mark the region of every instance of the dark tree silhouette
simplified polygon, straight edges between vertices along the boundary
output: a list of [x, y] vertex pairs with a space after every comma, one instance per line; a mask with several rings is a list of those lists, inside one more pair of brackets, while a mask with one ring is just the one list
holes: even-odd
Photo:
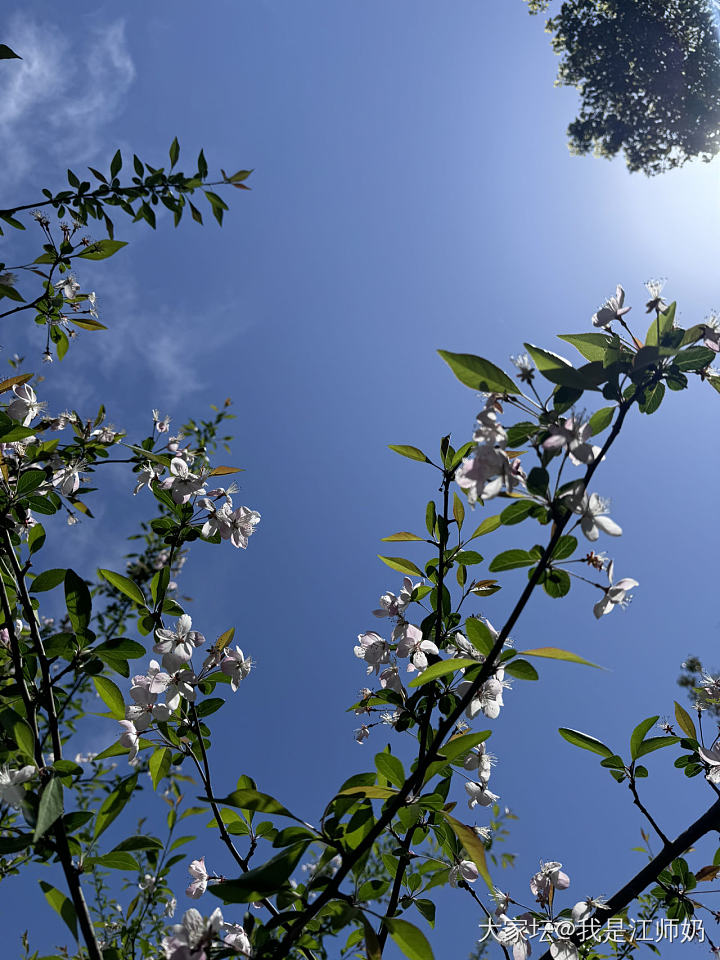
[[[720, 149], [720, 45], [712, 0], [567, 0], [547, 24], [554, 50], [561, 56], [557, 82], [577, 88], [581, 97], [579, 115], [568, 127], [570, 151], [612, 157], [623, 151], [630, 170], [655, 175], [697, 157], [708, 162]], [[531, 14], [550, 8], [548, 0], [528, 0]]]

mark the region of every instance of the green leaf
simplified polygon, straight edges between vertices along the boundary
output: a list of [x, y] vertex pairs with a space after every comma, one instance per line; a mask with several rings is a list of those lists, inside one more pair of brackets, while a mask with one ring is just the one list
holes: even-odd
[[673, 327], [676, 309], [676, 303], [674, 302], [669, 305], [666, 311], [652, 321], [645, 338], [645, 345], [649, 346], [653, 345], [656, 346], [660, 344], [664, 335], [668, 333]]
[[534, 501], [527, 499], [521, 499], [515, 501], [505, 508], [500, 515], [500, 520], [503, 525], [513, 525], [522, 522], [528, 515], [535, 505]]
[[390, 788], [372, 785], [358, 785], [345, 788], [338, 792], [338, 796], [358, 795], [372, 799], [389, 799], [397, 795], [397, 791]]
[[137, 783], [137, 774], [133, 774], [121, 782], [118, 786], [104, 801], [97, 813], [94, 834], [94, 839], [98, 838], [117, 817], [129, 801]]
[[281, 815], [302, 822], [274, 797], [251, 788], [243, 788], [233, 792], [223, 799], [216, 801], [220, 804], [235, 807], [245, 810], [250, 810], [264, 813]]
[[560, 598], [566, 596], [571, 588], [571, 582], [569, 574], [565, 570], [557, 569], [549, 569], [541, 584], [546, 593], [553, 598]]
[[31, 762], [35, 763], [35, 739], [31, 728], [28, 723], [19, 718], [13, 725], [13, 736], [18, 747], [21, 751]]
[[491, 730], [474, 733], [464, 734], [451, 738], [438, 752], [439, 756], [450, 762], [469, 753], [474, 747], [488, 739], [491, 734]]
[[405, 920], [385, 917], [382, 924], [387, 928], [393, 940], [405, 956], [411, 960], [434, 960], [432, 949], [424, 934], [417, 927]]
[[117, 850], [112, 851], [100, 856], [89, 858], [85, 861], [86, 865], [91, 866], [98, 866], [110, 869], [116, 869], [126, 871], [137, 871], [140, 869], [138, 861], [130, 853]]
[[697, 733], [694, 722], [686, 710], [677, 702], [675, 702], [675, 715], [678, 725], [685, 735], [690, 739], [697, 740]]
[[157, 790], [158, 783], [166, 776], [170, 768], [172, 751], [167, 747], [158, 747], [153, 753], [149, 760], [149, 768], [152, 780], [154, 790]]
[[480, 874], [490, 890], [494, 889], [487, 865], [484, 844], [472, 828], [462, 823], [443, 811], [443, 815], [451, 828], [475, 864]]
[[174, 167], [178, 160], [179, 156], [180, 149], [177, 137], [175, 136], [169, 149], [169, 156], [171, 164], [171, 168]]
[[137, 642], [124, 637], [118, 637], [107, 641], [93, 648], [93, 654], [105, 662], [112, 664], [113, 663], [122, 660], [138, 659], [144, 656], [146, 652], [145, 647]]
[[35, 842], [48, 831], [63, 813], [63, 789], [59, 778], [53, 776], [45, 785], [40, 798], [37, 820], [33, 836]]
[[17, 302], [25, 302], [24, 298], [21, 295], [14, 287], [0, 282], [0, 299], [7, 298]]
[[122, 693], [113, 681], [106, 677], [100, 676], [96, 676], [92, 678], [95, 687], [99, 695], [108, 708], [115, 719], [121, 720], [125, 720], [125, 705]]
[[10, 47], [5, 44], [0, 44], [0, 59], [22, 59], [19, 55], [14, 52]]
[[389, 448], [400, 455], [413, 460], [424, 462], [430, 462], [429, 458], [418, 448], [410, 445], [394, 445], [390, 444]]
[[397, 557], [386, 557], [378, 554], [380, 560], [392, 569], [407, 575], [414, 575], [424, 577], [425, 575], [413, 562], [403, 558]]
[[75, 909], [70, 899], [57, 889], [45, 881], [39, 881], [41, 888], [48, 903], [60, 916], [68, 927], [77, 941], [77, 917]]
[[456, 522], [459, 532], [462, 528], [465, 515], [465, 510], [462, 501], [455, 490], [453, 493], [453, 516]]
[[457, 378], [465, 385], [473, 389], [485, 392], [516, 395], [521, 392], [511, 378], [502, 370], [489, 361], [471, 354], [455, 353], [439, 349], [438, 354], [446, 361]]
[[518, 549], [510, 549], [499, 554], [492, 560], [488, 568], [490, 572], [499, 572], [533, 565], [536, 561], [536, 558], [526, 551]]
[[113, 586], [119, 591], [139, 605], [146, 606], [146, 601], [142, 590], [130, 579], [118, 573], [104, 569], [99, 569], [98, 573]]
[[127, 838], [116, 845], [111, 852], [145, 850], [161, 850], [164, 844], [156, 838], [148, 836], [137, 835], [132, 837]]
[[424, 542], [423, 538], [415, 534], [403, 531], [391, 535], [387, 537], [382, 538], [383, 542], [394, 542], [417, 541]]
[[645, 736], [648, 732], [657, 722], [659, 717], [656, 715], [646, 719], [636, 726], [631, 735], [630, 743], [631, 757], [634, 760], [638, 758], [638, 750]]
[[506, 673], [516, 678], [526, 680], [538, 680], [539, 676], [535, 668], [528, 662], [521, 659], [514, 659], [506, 664], [504, 668]]
[[209, 891], [227, 903], [246, 903], [264, 899], [266, 897], [276, 895], [279, 889], [287, 882], [308, 846], [309, 841], [305, 840], [287, 848], [264, 864], [247, 872], [234, 880], [221, 881], [208, 887]]
[[641, 758], [649, 753], [661, 748], [679, 743], [681, 738], [669, 736], [660, 736], [644, 740], [638, 749], [637, 754], [637, 759]]
[[125, 242], [106, 238], [94, 242], [81, 253], [76, 256], [79, 258], [93, 260], [102, 260], [108, 258], [128, 244]]
[[487, 625], [480, 619], [473, 617], [468, 617], [465, 623], [465, 633], [468, 639], [477, 650], [485, 656], [489, 655], [495, 643], [495, 640]]
[[72, 569], [68, 569], [65, 574], [64, 581], [66, 605], [69, 617], [74, 630], [77, 634], [83, 634], [86, 630], [90, 621], [92, 601], [88, 587], [84, 580], [75, 573]]
[[674, 364], [682, 371], [698, 371], [705, 368], [713, 362], [717, 355], [716, 353], [708, 348], [699, 345], [697, 346], [692, 346], [678, 353], [674, 359]]
[[581, 748], [588, 750], [607, 758], [614, 756], [613, 751], [600, 741], [595, 738], [576, 730], [565, 728], [560, 728], [559, 732], [564, 739], [570, 743]]
[[611, 342], [611, 338], [605, 334], [599, 333], [584, 333], [582, 334], [558, 335], [559, 339], [569, 343], [576, 348], [581, 355], [587, 360], [591, 362], [604, 360], [605, 351]]
[[478, 665], [478, 661], [473, 659], [465, 658], [457, 658], [455, 659], [443, 660], [432, 665], [426, 668], [422, 673], [409, 683], [409, 687], [419, 687], [427, 683], [460, 669]]
[[600, 433], [608, 427], [612, 421], [616, 408], [614, 407], [605, 407], [596, 411], [591, 417], [589, 423], [591, 434], [593, 436]]
[[406, 779], [403, 767], [401, 761], [396, 757], [386, 752], [380, 752], [374, 757], [376, 767], [379, 773], [383, 777], [396, 787], [400, 787], [404, 784]]
[[658, 409], [663, 399], [665, 392], [665, 385], [659, 382], [645, 392], [645, 400], [639, 404], [639, 408], [640, 412], [650, 415]]
[[486, 535], [498, 529], [501, 525], [500, 515], [496, 515], [485, 518], [476, 529], [473, 534], [469, 539], [468, 542], [480, 536]]
[[44, 470], [31, 469], [21, 473], [18, 479], [16, 489], [16, 494], [18, 498], [28, 495], [41, 485], [46, 482], [47, 478]]
[[110, 169], [111, 178], [115, 178], [120, 171], [122, 167], [122, 159], [121, 152], [118, 148], [111, 162]]
[[551, 647], [545, 647], [517, 652], [523, 656], [533, 656], [576, 663], [599, 669], [604, 669], [569, 651]]
[[552, 560], [564, 560], [570, 557], [574, 552], [578, 545], [578, 541], [574, 536], [565, 534], [561, 536], [558, 541], [552, 555]]

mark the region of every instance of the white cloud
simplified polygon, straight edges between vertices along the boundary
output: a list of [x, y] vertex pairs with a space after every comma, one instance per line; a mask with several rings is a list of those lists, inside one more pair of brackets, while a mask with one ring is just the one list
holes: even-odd
[[102, 145], [102, 129], [121, 111], [125, 95], [136, 73], [126, 43], [124, 24], [122, 20], [69, 34], [51, 23], [37, 21], [21, 13], [16, 13], [3, 31], [3, 40], [23, 59], [0, 61], [0, 153], [3, 157], [3, 176], [6, 188], [51, 161], [55, 167], [59, 160], [65, 166], [91, 159]]

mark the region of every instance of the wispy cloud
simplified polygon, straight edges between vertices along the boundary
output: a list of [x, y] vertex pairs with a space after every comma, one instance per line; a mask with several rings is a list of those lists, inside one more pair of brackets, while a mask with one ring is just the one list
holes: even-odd
[[125, 95], [136, 73], [126, 43], [124, 21], [118, 20], [71, 35], [57, 26], [17, 12], [9, 21], [3, 32], [3, 39], [23, 60], [2, 61], [0, 72], [0, 153], [3, 157], [3, 186], [13, 186], [50, 160], [54, 166], [59, 159], [65, 165], [90, 159], [101, 148], [103, 128], [121, 111]]

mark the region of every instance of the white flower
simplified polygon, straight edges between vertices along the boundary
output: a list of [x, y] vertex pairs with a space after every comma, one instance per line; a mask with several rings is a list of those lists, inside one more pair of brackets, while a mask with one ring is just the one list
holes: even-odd
[[392, 690], [401, 695], [404, 691], [399, 675], [397, 666], [393, 665], [385, 669], [379, 676], [379, 680], [382, 688], [387, 688]]
[[551, 943], [550, 948], [550, 954], [553, 960], [579, 960], [579, 955], [578, 948], [569, 940], [561, 938]]
[[230, 677], [232, 690], [236, 692], [242, 679], [248, 676], [252, 666], [252, 658], [245, 658], [242, 650], [236, 646], [234, 650], [229, 650], [225, 652], [225, 657], [220, 666], [221, 671], [226, 675]]
[[485, 786], [482, 782], [479, 783], [465, 782], [465, 788], [470, 798], [467, 805], [472, 809], [477, 805], [486, 806], [490, 806], [498, 800], [499, 796], [487, 790]]
[[622, 535], [622, 529], [607, 515], [609, 508], [609, 501], [601, 498], [596, 492], [588, 496], [587, 491], [579, 492], [583, 487], [579, 485], [569, 493], [571, 509], [580, 516], [580, 527], [587, 539], [594, 542], [598, 539], [600, 531], [612, 536], [618, 536]]
[[365, 740], [369, 738], [370, 732], [369, 728], [366, 724], [362, 724], [360, 728], [356, 729], [354, 732], [354, 738], [358, 744], [362, 744]]
[[164, 722], [170, 719], [171, 711], [168, 705], [157, 703], [157, 694], [151, 692], [149, 678], [144, 676], [135, 676], [129, 693], [136, 703], [126, 706], [126, 720], [133, 723], [137, 733], [141, 733], [148, 729], [153, 721]]
[[503, 448], [507, 442], [507, 433], [497, 419], [497, 411], [501, 412], [502, 408], [496, 395], [490, 394], [487, 399], [484, 409], [477, 414], [473, 440], [479, 444], [498, 445]]
[[223, 925], [223, 918], [220, 908], [216, 908], [207, 920], [195, 908], [191, 908], [184, 914], [182, 923], [173, 926], [171, 936], [163, 938], [162, 947], [165, 957], [169, 960], [204, 960], [207, 956], [204, 948], [209, 947], [218, 936], [220, 930]]
[[575, 904], [571, 912], [572, 919], [575, 924], [581, 924], [588, 920], [596, 909], [608, 909], [606, 901], [604, 897], [589, 897]]
[[438, 655], [438, 649], [435, 643], [427, 639], [423, 639], [422, 631], [418, 627], [403, 621], [395, 629], [391, 638], [398, 643], [397, 652], [398, 657], [409, 657], [411, 661], [408, 666], [408, 672], [422, 671], [428, 667], [427, 654]]
[[496, 760], [495, 756], [485, 751], [485, 744], [481, 743], [472, 750], [465, 759], [463, 765], [467, 771], [477, 770], [478, 779], [487, 787], [492, 771], [492, 767]]
[[205, 498], [200, 501], [202, 506], [208, 511], [208, 515], [202, 528], [202, 535], [209, 538], [218, 532], [223, 539], [229, 539], [232, 534], [232, 504], [225, 501], [219, 507], [210, 500]]
[[27, 765], [16, 770], [12, 770], [4, 764], [0, 769], [0, 801], [7, 803], [16, 808], [20, 807], [25, 792], [20, 785], [34, 778], [37, 772], [35, 765]]
[[135, 760], [137, 756], [139, 747], [138, 748], [139, 737], [138, 733], [133, 722], [128, 720], [118, 721], [125, 731], [120, 738], [119, 744], [129, 749], [128, 761], [131, 762]]
[[591, 435], [590, 423], [584, 423], [576, 417], [570, 416], [561, 424], [554, 425], [550, 429], [550, 436], [543, 442], [542, 447], [546, 450], [559, 450], [566, 446], [572, 463], [577, 466], [581, 464], [589, 465], [596, 460], [602, 448], [587, 442]]
[[527, 352], [516, 356], [511, 356], [511, 362], [515, 365], [519, 372], [517, 376], [523, 382], [531, 383], [534, 376], [535, 368], [533, 363]]
[[377, 674], [381, 665], [389, 662], [389, 647], [387, 642], [375, 632], [370, 631], [358, 636], [359, 645], [354, 646], [355, 656], [366, 661], [368, 665], [367, 672], [369, 674], [374, 671]]
[[532, 893], [537, 897], [540, 902], [547, 902], [550, 894], [551, 889], [566, 889], [570, 883], [569, 877], [561, 871], [562, 864], [555, 861], [551, 861], [545, 863], [541, 862], [541, 870], [533, 876], [530, 881], [530, 888]]
[[513, 960], [527, 960], [531, 952], [528, 926], [523, 917], [512, 919], [502, 912], [498, 918], [504, 924], [495, 934], [495, 940], [505, 948], [512, 947]]
[[621, 319], [631, 308], [623, 306], [625, 293], [622, 287], [618, 284], [615, 297], [608, 298], [604, 305], [593, 315], [592, 320], [593, 325], [606, 328], [615, 320]]
[[478, 879], [479, 873], [478, 869], [474, 862], [470, 860], [462, 860], [451, 867], [449, 878], [450, 885], [456, 887], [459, 881], [463, 880], [468, 883], [473, 883]]
[[[161, 671], [156, 660], [150, 661], [148, 674], [149, 688], [150, 693], [156, 695], [165, 693], [167, 706], [171, 711], [177, 710], [181, 697], [193, 703], [197, 695], [194, 684], [198, 681], [191, 669], [179, 669], [172, 675]], [[144, 679], [136, 677], [133, 682]]]
[[205, 891], [207, 887], [209, 876], [205, 867], [205, 862], [204, 857], [191, 862], [188, 868], [188, 872], [193, 879], [186, 890], [186, 895], [192, 898], [199, 898]]
[[80, 285], [71, 273], [66, 276], [66, 277], [55, 283], [55, 288], [62, 291], [64, 298], [68, 300], [74, 300], [80, 288]]
[[181, 457], [173, 457], [170, 466], [171, 477], [163, 481], [162, 488], [170, 491], [170, 495], [176, 504], [185, 504], [195, 495], [202, 495], [206, 492], [203, 488], [203, 480], [190, 471], [187, 463]]
[[48, 403], [38, 401], [34, 391], [27, 383], [13, 386], [13, 392], [16, 398], [5, 408], [5, 414], [13, 419], [22, 421], [23, 426], [28, 426], [34, 418], [38, 416]]
[[650, 313], [655, 310], [662, 311], [666, 304], [661, 294], [666, 281], [664, 278], [659, 279], [652, 279], [644, 282], [650, 298], [646, 305], [646, 312]]
[[244, 506], [241, 506], [229, 515], [230, 532], [228, 537], [222, 537], [225, 539], [230, 539], [235, 547], [245, 549], [248, 544], [248, 540], [254, 531], [254, 527], [260, 522], [261, 517], [259, 513]]
[[175, 631], [163, 628], [156, 629], [155, 634], [156, 642], [153, 648], [155, 652], [163, 655], [163, 665], [169, 670], [174, 671], [181, 663], [189, 661], [192, 657], [195, 647], [201, 646], [205, 641], [205, 637], [197, 631], [192, 630], [192, 619], [188, 614], [184, 614], [179, 617]]
[[235, 923], [224, 923], [222, 925], [222, 930], [225, 935], [224, 941], [225, 945], [230, 947], [236, 952], [248, 956], [252, 955], [252, 950], [249, 938], [243, 927], [239, 924]]
[[632, 599], [632, 595], [628, 595], [628, 591], [640, 584], [632, 578], [624, 578], [614, 583], [613, 579], [614, 565], [611, 560], [607, 570], [610, 586], [604, 589], [604, 595], [593, 607], [595, 617], [599, 619], [610, 612], [616, 606], [626, 607]]
[[396, 597], [393, 593], [388, 592], [379, 598], [380, 608], [373, 611], [373, 614], [377, 617], [382, 618], [386, 617], [393, 618], [401, 616], [408, 605], [413, 591], [419, 584], [413, 584], [409, 577], [404, 577], [403, 584], [399, 596]]

